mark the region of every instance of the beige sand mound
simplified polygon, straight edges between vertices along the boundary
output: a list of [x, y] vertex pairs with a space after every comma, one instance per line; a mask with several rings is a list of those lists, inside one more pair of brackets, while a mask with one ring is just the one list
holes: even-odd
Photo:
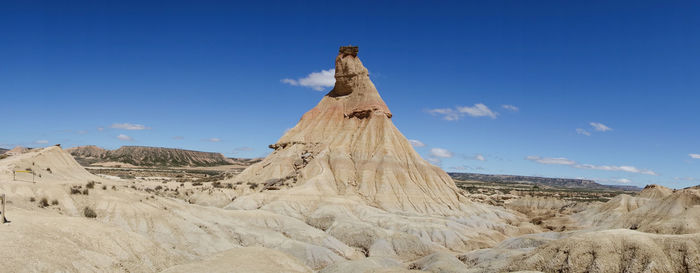
[[30, 149], [25, 147], [19, 146], [17, 146], [12, 149], [5, 152], [4, 155], [14, 156], [15, 155], [19, 155], [27, 152], [31, 150]]
[[572, 216], [580, 225], [602, 228], [628, 228], [648, 232], [670, 234], [683, 234], [700, 232], [700, 190], [692, 188], [678, 190], [670, 194], [659, 186], [644, 189], [643, 195], [636, 197], [625, 195], [620, 195], [601, 205], [592, 207]]
[[154, 243], [147, 238], [135, 233], [93, 220], [81, 217], [69, 217], [40, 212], [32, 212], [23, 210], [11, 209], [9, 216], [12, 222], [0, 225], [0, 240], [3, 244], [0, 248], [0, 271], [5, 272], [157, 272], [175, 264], [178, 256]]
[[510, 262], [509, 270], [539, 270], [545, 272], [700, 272], [700, 234], [678, 235], [662, 235], [645, 233], [628, 230], [608, 230], [610, 231], [584, 233], [550, 243], [537, 249], [531, 253], [525, 254], [515, 258]]
[[659, 185], [653, 184], [645, 186], [645, 188], [636, 196], [646, 198], [659, 199], [664, 198], [670, 195], [674, 192], [672, 189]]
[[15, 174], [15, 179], [19, 181], [32, 182], [32, 178], [37, 183], [51, 182], [52, 183], [67, 183], [86, 182], [90, 180], [102, 180], [98, 177], [91, 174], [78, 164], [72, 156], [60, 147], [56, 146], [49, 146], [51, 147], [33, 149], [25, 153], [13, 156], [0, 160], [0, 180], [9, 181], [13, 179], [13, 171], [30, 171], [34, 173], [34, 178], [31, 173], [19, 172]]
[[245, 247], [241, 248], [236, 248], [217, 253], [210, 256], [203, 260], [182, 265], [175, 266], [164, 271], [162, 273], [191, 272], [208, 272], [212, 273], [237, 272], [243, 273], [254, 272], [287, 272], [291, 273], [298, 272], [313, 272], [312, 270], [300, 263], [292, 257], [279, 251], [260, 247]]

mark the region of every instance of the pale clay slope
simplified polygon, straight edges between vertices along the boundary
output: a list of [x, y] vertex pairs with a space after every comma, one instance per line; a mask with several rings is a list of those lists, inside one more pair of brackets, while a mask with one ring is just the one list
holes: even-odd
[[[310, 269], [318, 270], [339, 262], [362, 259], [366, 255], [392, 261], [404, 270], [410, 260], [418, 259], [440, 249], [463, 250], [486, 246], [502, 239], [501, 233], [485, 231], [482, 239], [462, 230], [472, 229], [471, 225], [479, 225], [479, 229], [488, 230], [478, 221], [461, 223], [440, 217], [399, 216], [372, 207], [351, 205], [344, 199], [323, 201], [311, 217], [302, 220], [264, 210], [242, 211], [192, 205], [180, 200], [159, 197], [125, 188], [123, 182], [103, 180], [87, 196], [67, 194], [71, 185], [87, 183], [87, 179], [70, 181], [42, 181], [35, 183], [20, 181], [4, 181], [0, 190], [12, 197], [8, 217], [13, 222], [2, 226], [5, 241], [19, 242], [12, 247], [0, 248], [3, 258], [0, 263], [3, 268], [16, 268], [20, 271], [43, 271], [53, 267], [68, 271], [157, 271], [179, 264], [193, 262], [230, 249], [245, 246], [259, 246], [283, 252]], [[36, 166], [47, 166], [47, 162], [58, 162], [50, 167], [58, 170], [73, 168], [75, 162], [58, 164], [65, 153], [56, 146], [35, 152], [35, 158], [21, 158], [20, 162], [34, 162]], [[27, 201], [30, 197], [56, 199], [61, 204], [43, 209], [37, 208], [35, 203]], [[94, 220], [82, 218], [82, 207], [93, 207], [99, 216]], [[4, 167], [18, 163], [17, 159], [0, 161]], [[343, 217], [327, 217], [326, 210]], [[41, 263], [23, 259], [25, 256], [33, 257]], [[56, 158], [46, 158], [47, 153], [54, 154]], [[101, 185], [109, 186], [107, 190], [101, 190]], [[111, 189], [111, 185], [119, 186], [116, 191]], [[142, 263], [135, 257], [144, 257]], [[99, 242], [107, 239], [109, 244]]]
[[620, 195], [603, 204], [589, 208], [572, 216], [578, 223], [584, 226], [592, 226], [600, 228], [629, 228], [646, 232], [668, 234], [687, 234], [700, 232], [700, 189], [694, 188], [688, 188], [674, 191], [665, 187], [656, 185], [649, 185], [638, 196]]

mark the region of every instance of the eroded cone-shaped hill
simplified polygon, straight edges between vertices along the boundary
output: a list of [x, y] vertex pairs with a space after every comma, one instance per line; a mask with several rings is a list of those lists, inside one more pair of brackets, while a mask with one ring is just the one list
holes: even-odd
[[335, 62], [335, 88], [322, 98], [318, 105], [306, 113], [295, 127], [291, 129], [274, 144], [269, 146], [275, 150], [261, 162], [250, 167], [236, 177], [233, 181], [261, 185], [257, 190], [264, 190], [294, 187], [295, 194], [357, 196], [368, 204], [385, 209], [429, 213], [444, 212], [460, 208], [465, 202], [451, 178], [444, 171], [422, 159], [391, 121], [392, 114], [371, 81], [367, 70], [357, 56], [357, 47], [341, 47]]

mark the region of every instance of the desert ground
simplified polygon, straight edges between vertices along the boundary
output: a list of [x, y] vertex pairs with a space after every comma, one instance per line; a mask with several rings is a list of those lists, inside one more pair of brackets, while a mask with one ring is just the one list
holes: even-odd
[[106, 152], [95, 148], [67, 150], [59, 146], [8, 150], [0, 161], [0, 194], [5, 194], [4, 224], [0, 225], [0, 272], [477, 272], [700, 272], [700, 188], [673, 189], [651, 184], [640, 191], [608, 188], [587, 189], [518, 182], [455, 180], [443, 170], [422, 159], [392, 122], [393, 115], [378, 93], [358, 55], [357, 48], [342, 46], [335, 61], [335, 87], [272, 146], [272, 153], [260, 160], [229, 159], [206, 153], [131, 148]]

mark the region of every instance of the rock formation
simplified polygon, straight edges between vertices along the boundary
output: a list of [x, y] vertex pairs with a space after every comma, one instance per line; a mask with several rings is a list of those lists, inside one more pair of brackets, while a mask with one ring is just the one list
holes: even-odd
[[85, 146], [80, 146], [66, 149], [67, 153], [68, 152], [75, 157], [82, 158], [101, 158], [105, 157], [108, 151], [108, 150], [92, 145], [89, 145]]
[[30, 149], [21, 146], [17, 146], [12, 149], [5, 152], [4, 154], [10, 156], [22, 154], [28, 152]]
[[269, 146], [275, 150], [261, 162], [250, 167], [234, 178], [234, 182], [262, 185], [256, 189], [294, 187], [293, 195], [325, 195], [354, 196], [369, 204], [383, 209], [429, 213], [445, 213], [462, 208], [468, 201], [462, 196], [452, 180], [444, 171], [422, 159], [391, 121], [392, 114], [370, 79], [368, 71], [357, 56], [357, 47], [341, 47], [335, 62], [335, 86], [315, 107], [302, 116], [301, 120], [275, 143]]
[[657, 185], [649, 185], [637, 196], [619, 195], [605, 203], [587, 209], [573, 216], [581, 225], [599, 228], [627, 228], [647, 232], [669, 234], [684, 234], [700, 232], [700, 189], [691, 187], [674, 191], [668, 188]]
[[81, 146], [67, 149], [81, 164], [86, 165], [108, 162], [117, 162], [129, 164], [136, 166], [180, 167], [183, 166], [207, 166], [228, 165], [240, 162], [225, 157], [222, 153], [196, 151], [172, 148], [136, 146], [123, 146], [115, 150], [106, 150], [96, 146], [88, 145], [90, 146]]

